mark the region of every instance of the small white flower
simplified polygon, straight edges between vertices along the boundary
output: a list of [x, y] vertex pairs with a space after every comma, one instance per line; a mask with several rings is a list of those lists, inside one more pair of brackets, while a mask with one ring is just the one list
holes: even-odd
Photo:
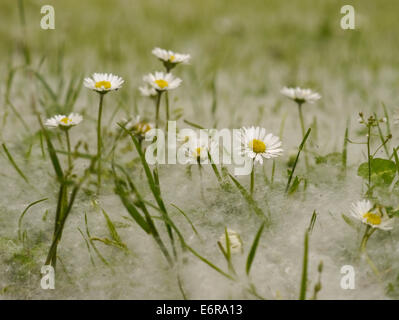
[[170, 50], [167, 50], [159, 48], [155, 48], [152, 50], [152, 54], [162, 61], [171, 64], [188, 63], [190, 59], [191, 58], [189, 54], [184, 54], [176, 53]]
[[369, 200], [362, 200], [352, 204], [351, 215], [355, 218], [361, 221], [361, 222], [370, 226], [373, 228], [377, 228], [383, 230], [391, 230], [392, 228], [393, 219], [390, 219], [387, 215], [382, 213], [381, 210], [376, 210], [372, 204]]
[[314, 92], [310, 89], [302, 89], [298, 87], [294, 88], [292, 88], [284, 87], [281, 91], [282, 94], [295, 101], [296, 102], [301, 104], [306, 102], [313, 103], [320, 99], [321, 99], [321, 95], [319, 93], [315, 92]]
[[125, 122], [125, 128], [130, 131], [131, 131], [140, 138], [145, 138], [145, 134], [150, 130], [154, 128], [155, 128], [154, 124], [141, 119], [139, 115], [135, 117], [135, 118]]
[[284, 150], [281, 147], [282, 143], [278, 137], [270, 133], [268, 134], [266, 133], [266, 129], [258, 127], [252, 127], [248, 128], [242, 127], [238, 135], [238, 139], [240, 139], [241, 146], [239, 147], [239, 151], [241, 155], [245, 155], [250, 158], [254, 159], [255, 162], [258, 161], [262, 164], [264, 158], [268, 159], [280, 156]]
[[217, 146], [216, 142], [208, 139], [202, 138], [199, 139], [195, 137], [189, 137], [184, 147], [187, 163], [196, 164], [200, 164], [208, 159], [208, 151], [212, 155], [216, 150]]
[[151, 86], [147, 85], [139, 87], [139, 90], [142, 96], [149, 97], [153, 97], [157, 95], [157, 92], [155, 88]]
[[92, 77], [93, 78], [85, 78], [84, 81], [84, 86], [89, 89], [94, 90], [100, 93], [108, 93], [106, 92], [117, 90], [121, 88], [124, 81], [121, 77], [112, 74], [100, 73], [94, 73]]
[[[229, 229], [227, 229], [227, 234], [229, 240], [231, 253], [242, 253], [243, 249], [243, 246], [242, 241], [240, 235], [236, 231]], [[220, 236], [219, 240], [225, 251], [227, 251], [226, 234], [226, 233], [224, 233]]]
[[80, 123], [83, 119], [81, 115], [76, 113], [71, 113], [71, 114], [67, 116], [63, 115], [56, 115], [46, 120], [45, 125], [51, 128], [55, 128], [60, 127], [65, 129], [69, 129], [71, 127], [75, 126]]
[[180, 86], [182, 80], [178, 78], [176, 78], [170, 73], [159, 72], [155, 72], [155, 74], [149, 74], [144, 76], [142, 79], [156, 90], [159, 91], [166, 91], [174, 89]]

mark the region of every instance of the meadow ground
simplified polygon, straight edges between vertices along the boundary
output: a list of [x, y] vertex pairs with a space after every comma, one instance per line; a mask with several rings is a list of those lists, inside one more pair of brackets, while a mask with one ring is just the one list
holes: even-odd
[[[131, 1], [75, 0], [6, 0], [0, 2], [0, 142], [0, 299], [184, 299], [255, 299], [297, 299], [306, 292], [306, 299], [312, 299], [321, 275], [321, 290], [317, 291], [317, 299], [395, 299], [399, 297], [398, 195], [396, 151], [399, 129], [395, 122], [399, 100], [398, 93], [399, 42], [397, 38], [399, 2], [391, 0], [352, 1], [356, 11], [356, 30], [342, 30], [340, 8], [348, 2], [330, 0], [172, 1], [150, 0]], [[179, 130], [190, 126], [186, 121], [208, 128], [234, 128], [260, 126], [280, 137], [284, 151], [282, 156], [255, 166], [255, 187], [252, 197], [240, 189], [228, 175], [223, 176], [225, 188], [221, 187], [211, 167], [204, 164], [200, 177], [198, 166], [173, 165], [158, 165], [160, 194], [156, 185], [157, 172], [147, 175], [130, 136], [118, 137], [118, 122], [137, 115], [154, 122], [154, 102], [139, 93], [143, 75], [164, 68], [151, 53], [154, 46], [191, 54], [190, 64], [176, 67], [172, 72], [183, 80], [180, 87], [170, 92], [171, 119], [176, 119]], [[56, 130], [43, 131], [38, 120], [73, 111], [83, 115], [83, 121], [70, 131], [73, 154], [73, 174], [65, 184], [69, 198], [97, 151], [97, 126], [98, 94], [83, 87], [83, 79], [95, 72], [110, 72], [126, 80], [121, 89], [104, 96], [102, 134], [103, 140], [101, 193], [97, 192], [98, 173], [94, 167], [81, 185], [66, 222], [58, 248], [55, 290], [43, 290], [40, 285], [41, 269], [52, 243], [60, 185], [46, 139], [52, 142], [64, 171], [68, 160], [63, 132]], [[351, 205], [367, 197], [394, 220], [392, 231], [376, 230], [367, 242], [367, 251], [358, 252], [367, 225], [351, 217]], [[285, 86], [301, 86], [319, 92], [322, 98], [313, 104], [303, 104], [305, 127], [312, 129], [298, 162], [288, 195], [285, 190], [302, 137], [297, 105], [279, 92]], [[126, 196], [142, 217], [146, 208], [150, 216], [143, 225], [153, 222], [173, 262], [169, 264], [153, 234], [144, 232], [122, 201]], [[225, 258], [217, 243], [226, 227], [240, 233], [243, 251]], [[55, 30], [42, 30], [40, 8], [48, 3], [55, 8]], [[354, 266], [356, 288], [343, 290], [341, 268], [346, 265]], [[384, 121], [370, 124], [370, 153], [366, 144], [350, 143], [367, 141], [367, 125], [358, 122], [359, 112]], [[264, 220], [263, 212], [268, 218], [257, 246], [252, 244]], [[237, 176], [238, 183], [248, 191], [250, 176]], [[128, 187], [128, 180], [122, 169], [133, 182], [142, 198]], [[309, 227], [308, 256], [304, 256], [305, 234]], [[111, 156], [121, 167], [113, 173]], [[173, 234], [176, 256], [170, 241], [169, 234]], [[21, 217], [27, 206], [40, 199], [47, 199], [32, 205]], [[303, 260], [307, 262], [307, 276], [303, 274]], [[162, 104], [161, 119], [166, 118]], [[250, 276], [245, 272], [249, 262]], [[310, 228], [312, 216], [317, 218]], [[305, 154], [310, 164], [305, 166]]]

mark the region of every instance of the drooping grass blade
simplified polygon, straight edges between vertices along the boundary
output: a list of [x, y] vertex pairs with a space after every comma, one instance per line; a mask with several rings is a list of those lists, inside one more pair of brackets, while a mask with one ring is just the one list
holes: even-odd
[[23, 179], [25, 182], [29, 184], [29, 180], [28, 179], [22, 171], [18, 166], [10, 153], [7, 148], [5, 144], [3, 143], [2, 145], [3, 149], [7, 156], [7, 157], [14, 168], [17, 172]]

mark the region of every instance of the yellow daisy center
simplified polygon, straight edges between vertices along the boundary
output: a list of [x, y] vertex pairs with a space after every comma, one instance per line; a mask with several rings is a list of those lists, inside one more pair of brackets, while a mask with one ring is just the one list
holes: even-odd
[[199, 148], [196, 148], [195, 152], [196, 150], [196, 156], [199, 157], [200, 157], [201, 153], [201, 147], [197, 147]]
[[145, 122], [141, 122], [137, 124], [134, 129], [135, 129], [136, 132], [140, 134], [144, 134], [150, 130], [151, 129], [151, 125]]
[[159, 79], [154, 81], [161, 89], [163, 89], [169, 85], [167, 81], [162, 79]]
[[172, 63], [175, 59], [175, 56], [173, 55], [171, 55], [169, 59]]
[[97, 88], [101, 88], [103, 87], [105, 89], [110, 89], [111, 87], [111, 82], [107, 81], [99, 81], [95, 83], [95, 87]]
[[368, 223], [374, 225], [380, 225], [381, 223], [381, 217], [379, 215], [372, 213], [368, 212], [363, 215], [363, 218], [365, 218], [367, 222]]
[[70, 118], [66, 117], [63, 118], [59, 121], [65, 124], [65, 125], [69, 124], [72, 120]]
[[266, 150], [266, 146], [264, 142], [260, 140], [256, 139], [253, 139], [253, 140], [249, 142], [249, 147], [254, 151], [252, 152], [259, 153], [264, 153]]

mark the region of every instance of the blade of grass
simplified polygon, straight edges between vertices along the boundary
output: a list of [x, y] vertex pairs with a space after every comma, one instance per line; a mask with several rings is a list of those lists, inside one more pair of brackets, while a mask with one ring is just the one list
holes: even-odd
[[229, 175], [233, 182], [241, 193], [244, 198], [247, 202], [251, 208], [260, 218], [264, 219], [267, 225], [270, 225], [270, 222], [268, 218], [260, 208], [247, 190], [230, 174]]
[[178, 212], [180, 212], [186, 219], [190, 225], [195, 234], [196, 234], [201, 241], [203, 241], [203, 240], [195, 227], [191, 220], [185, 212], [181, 209], [172, 203], [171, 202], [171, 206], [172, 206], [178, 210]]
[[31, 207], [41, 202], [48, 200], [48, 198], [45, 198], [38, 200], [31, 203], [26, 207], [20, 216], [18, 220], [18, 237], [21, 241], [22, 239], [22, 232], [21, 234], [22, 226], [22, 221], [25, 215]]
[[293, 167], [290, 173], [289, 180], [288, 178], [287, 185], [285, 191], [285, 193], [287, 193], [289, 189], [293, 175], [295, 171], [300, 154], [303, 149], [306, 142], [311, 131], [311, 128], [309, 128], [304, 137], [300, 145]]
[[29, 180], [28, 179], [24, 174], [20, 168], [18, 166], [10, 153], [7, 148], [5, 144], [3, 143], [2, 145], [3, 149], [7, 156], [7, 157], [14, 168], [17, 172], [23, 179], [25, 182], [29, 184]]
[[348, 143], [349, 127], [349, 118], [347, 121], [347, 126], [346, 126], [344, 139], [342, 155], [342, 167], [344, 172], [346, 172], [347, 164], [347, 147]]
[[317, 217], [317, 213], [316, 210], [314, 210], [312, 216], [307, 230], [309, 234], [311, 234], [313, 230]]
[[308, 231], [305, 232], [304, 243], [304, 248], [303, 261], [302, 274], [300, 290], [299, 300], [306, 300], [307, 281], [308, 261]]
[[246, 267], [246, 274], [249, 275], [252, 264], [257, 250], [260, 238], [265, 226], [265, 223], [262, 223], [261, 227], [258, 230], [253, 242], [249, 253], [247, 258]]

